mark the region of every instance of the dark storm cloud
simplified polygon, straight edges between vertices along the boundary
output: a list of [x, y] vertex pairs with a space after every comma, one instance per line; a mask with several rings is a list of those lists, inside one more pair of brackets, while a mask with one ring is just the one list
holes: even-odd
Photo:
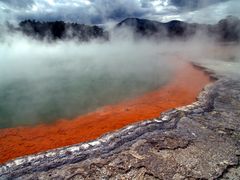
[[154, 11], [154, 7], [148, 1], [128, 0], [90, 0], [92, 1], [84, 0], [80, 1], [76, 0], [63, 1], [45, 1], [45, 3], [39, 0], [35, 0], [35, 4], [33, 7], [32, 11], [22, 12], [18, 13], [17, 19], [21, 20], [26, 19], [49, 20], [55, 20], [76, 21], [82, 23], [89, 23], [98, 24], [103, 23], [110, 20], [117, 21], [121, 20], [128, 17], [143, 17], [148, 14], [150, 14]]
[[152, 11], [151, 7], [147, 6], [142, 6], [142, 2], [137, 0], [131, 0], [133, 1], [125, 0], [110, 0], [93, 0], [92, 3], [96, 11], [98, 16], [100, 16], [104, 21], [104, 19], [119, 20], [128, 17], [142, 17], [146, 14], [151, 12]]
[[[152, 20], [167, 21], [174, 19], [196, 21], [200, 19], [203, 21], [210, 21], [210, 17], [215, 21], [218, 19], [230, 14], [238, 16], [240, 13], [237, 9], [240, 3], [239, 0], [187, 0], [0, 0], [0, 20], [4, 17], [13, 17], [18, 20], [31, 19], [35, 19], [45, 21], [49, 21], [60, 20], [91, 24], [99, 24], [104, 23], [110, 20], [119, 21], [129, 17], [147, 18]], [[202, 15], [206, 13], [206, 12], [211, 14], [207, 17]], [[214, 13], [209, 10], [210, 9], [214, 11]]]
[[228, 0], [172, 0], [169, 2], [175, 6], [179, 7], [180, 8], [191, 10], [202, 8], [210, 5], [220, 3]]
[[31, 6], [35, 3], [34, 2], [33, 0], [0, 0], [0, 2], [1, 2], [9, 6], [9, 7], [18, 8], [26, 8]]

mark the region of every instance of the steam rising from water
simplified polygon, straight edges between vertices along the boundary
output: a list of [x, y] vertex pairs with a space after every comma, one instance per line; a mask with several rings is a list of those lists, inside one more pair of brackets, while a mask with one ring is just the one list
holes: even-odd
[[0, 37], [0, 128], [44, 122], [51, 122], [60, 118], [72, 118], [87, 112], [92, 111], [104, 105], [115, 103], [124, 99], [138, 96], [146, 92], [160, 87], [169, 81], [176, 65], [176, 57], [183, 57], [202, 64], [218, 72], [231, 77], [240, 77], [238, 69], [240, 56], [238, 52], [239, 46], [233, 45], [220, 45], [215, 43], [205, 36], [199, 35], [187, 42], [174, 41], [170, 42], [168, 41], [157, 43], [152, 40], [143, 39], [138, 41], [132, 39], [127, 29], [115, 35], [107, 42], [93, 41], [86, 43], [81, 43], [73, 41], [59, 41], [50, 43], [42, 41], [35, 40], [20, 34], [9, 34], [7, 33]]
[[60, 41], [53, 43], [42, 42], [28, 38], [20, 34], [7, 36], [0, 42], [0, 128], [6, 127], [44, 122], [49, 122], [61, 118], [72, 118], [78, 115], [94, 110], [99, 107], [108, 104], [115, 103], [121, 100], [137, 96], [143, 93], [157, 88], [163, 85], [169, 80], [172, 68], [156, 44], [145, 41], [139, 41], [139, 42], [115, 40], [106, 43], [95, 41], [81, 44], [73, 41]]

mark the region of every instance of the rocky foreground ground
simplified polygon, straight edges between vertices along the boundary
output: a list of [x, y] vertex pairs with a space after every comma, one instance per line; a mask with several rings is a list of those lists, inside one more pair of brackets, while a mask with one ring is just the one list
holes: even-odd
[[39, 154], [16, 159], [0, 166], [0, 179], [104, 179], [210, 179], [240, 179], [240, 81], [226, 78], [220, 78], [219, 80], [205, 87], [199, 97], [197, 102], [185, 107], [172, 110], [161, 115], [159, 118], [138, 123], [106, 135], [94, 141], [58, 149]]

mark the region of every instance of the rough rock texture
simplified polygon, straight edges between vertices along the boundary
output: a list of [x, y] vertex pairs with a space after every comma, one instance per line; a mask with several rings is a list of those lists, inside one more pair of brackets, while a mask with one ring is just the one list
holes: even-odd
[[239, 164], [240, 152], [240, 82], [229, 79], [221, 79], [206, 87], [199, 96], [199, 100], [191, 105], [164, 113], [157, 119], [141, 122], [106, 135], [94, 141], [58, 149], [39, 154], [16, 159], [0, 166], [0, 179], [104, 179], [206, 179], [240, 179], [240, 166]]

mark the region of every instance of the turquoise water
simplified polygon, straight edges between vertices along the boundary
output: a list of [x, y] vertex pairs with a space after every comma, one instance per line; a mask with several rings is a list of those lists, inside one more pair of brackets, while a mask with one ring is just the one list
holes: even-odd
[[139, 96], [149, 91], [155, 90], [167, 82], [171, 78], [172, 66], [167, 60], [167, 56], [161, 53], [159, 45], [146, 40], [137, 42], [129, 40], [115, 40], [107, 42], [94, 42], [82, 43], [71, 41], [62, 41], [51, 43], [42, 41], [38, 41], [18, 34], [13, 34], [3, 38], [2, 42], [0, 38], [0, 128], [14, 127], [18, 126], [33, 125], [41, 123], [50, 123], [62, 118], [66, 119], [70, 119], [88, 112], [93, 111], [102, 106], [117, 103], [123, 100]]
[[73, 68], [65, 68], [65, 65], [54, 66], [48, 65], [46, 66], [48, 70], [42, 68], [43, 74], [37, 71], [36, 74], [32, 73], [31, 75], [16, 77], [0, 82], [0, 128], [15, 127], [25, 125], [31, 125], [41, 123], [49, 123], [61, 118], [66, 118], [70, 119], [79, 115], [92, 111], [102, 106], [116, 103], [122, 100], [138, 96], [144, 93], [160, 87], [168, 81], [170, 77], [169, 70], [166, 66], [162, 65], [157, 59], [149, 61], [148, 65], [144, 66], [141, 64], [135, 63], [133, 64], [129, 63], [118, 67], [110, 65], [108, 67], [106, 65], [93, 65], [92, 67], [88, 66], [87, 71], [80, 63], [79, 67]]

